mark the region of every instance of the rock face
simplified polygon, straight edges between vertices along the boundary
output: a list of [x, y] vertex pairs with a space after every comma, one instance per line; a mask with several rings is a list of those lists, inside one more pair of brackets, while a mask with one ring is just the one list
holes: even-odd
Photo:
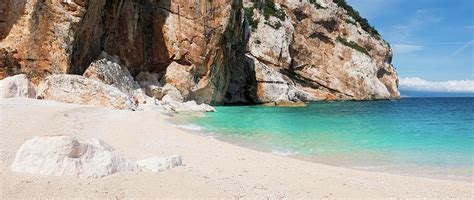
[[21, 97], [35, 98], [36, 96], [36, 91], [34, 87], [30, 82], [27, 77], [23, 74], [19, 74], [14, 76], [8, 77], [2, 80], [0, 80], [0, 98], [4, 98]]
[[[387, 43], [381, 39], [376, 31], [351, 12], [349, 7], [341, 1], [323, 0], [300, 1], [296, 0], [268, 2], [263, 3], [259, 1], [246, 1], [245, 5], [252, 30], [249, 45], [249, 53], [259, 62], [260, 68], [272, 69], [289, 81], [284, 82], [295, 87], [297, 91], [305, 92], [311, 100], [325, 99], [330, 100], [347, 99], [362, 100], [399, 98], [396, 73], [391, 63], [392, 51]], [[257, 93], [258, 99], [272, 99], [271, 92]], [[284, 80], [271, 83], [275, 87]]]
[[42, 175], [60, 176], [65, 175], [86, 178], [94, 178], [103, 177], [117, 172], [138, 170], [139, 166], [135, 162], [128, 160], [119, 154], [112, 148], [99, 139], [92, 139], [89, 141], [81, 141], [69, 136], [52, 136], [48, 137], [36, 137], [24, 143], [17, 152], [15, 159], [11, 166], [11, 171], [24, 172]]
[[67, 103], [101, 106], [110, 108], [121, 109], [135, 109], [135, 105], [131, 101], [130, 97], [118, 89], [114, 87], [95, 80], [76, 75], [51, 75], [46, 78], [44, 83], [41, 84], [38, 88], [38, 98], [52, 100]]
[[[139, 86], [153, 94], [161, 85], [170, 84], [177, 88], [185, 100], [194, 100], [199, 103], [221, 104], [226, 103], [262, 103], [280, 100], [299, 101], [355, 99], [359, 100], [399, 98], [396, 73], [391, 63], [392, 51], [387, 43], [364, 21], [357, 16], [340, 0], [221, 0], [207, 1], [173, 0], [156, 1], [148, 0], [137, 1], [121, 0], [112, 1], [102, 0], [89, 1], [81, 0], [5, 0], [0, 5], [0, 14], [5, 16], [0, 19], [0, 78], [24, 72], [36, 85], [52, 74], [84, 74], [91, 64], [95, 66], [118, 69], [116, 65], [127, 68], [131, 76], [142, 79], [147, 75], [153, 74], [155, 80]], [[116, 61], [97, 60], [102, 51], [117, 56]], [[262, 76], [261, 72], [269, 72], [271, 78]], [[103, 77], [95, 77], [104, 81]], [[117, 86], [123, 91], [123, 86]]]

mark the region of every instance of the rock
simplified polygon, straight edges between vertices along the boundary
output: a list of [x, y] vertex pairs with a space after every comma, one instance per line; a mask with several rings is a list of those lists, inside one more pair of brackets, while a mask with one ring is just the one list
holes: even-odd
[[173, 86], [180, 91], [180, 92], [185, 100], [186, 99], [192, 87], [193, 83], [193, 77], [191, 73], [189, 71], [191, 66], [187, 66], [181, 65], [175, 62], [172, 62], [167, 68], [164, 76], [164, 80], [165, 84], [168, 84]]
[[172, 113], [180, 113], [201, 112], [215, 112], [215, 110], [213, 107], [203, 103], [204, 104], [198, 104], [194, 101], [181, 102], [176, 100], [170, 96], [169, 95], [165, 95], [162, 100], [160, 104], [161, 105], [165, 112]]
[[304, 107], [307, 105], [303, 102], [299, 101], [300, 102], [286, 101], [277, 101], [279, 102], [274, 102], [263, 104], [266, 106], [284, 107]]
[[291, 85], [288, 81], [292, 81], [289, 78], [275, 70], [274, 68], [269, 67], [250, 55], [247, 56], [247, 61], [255, 74], [255, 92], [252, 93], [251, 97], [253, 97], [254, 102], [261, 103], [265, 103], [285, 101], [301, 101], [298, 97], [303, 95], [306, 93], [302, 91], [297, 91], [295, 87]]
[[17, 74], [21, 74], [20, 64], [15, 58], [15, 56], [18, 52], [8, 47], [6, 48], [0, 48], [0, 80], [1, 80], [9, 76], [12, 76]]
[[72, 176], [84, 178], [97, 178], [106, 176], [117, 172], [138, 170], [139, 166], [134, 162], [127, 159], [118, 153], [111, 147], [99, 139], [92, 139], [87, 141], [83, 141], [70, 136], [45, 136], [43, 137], [35, 137], [25, 142], [19, 149], [11, 166], [12, 171], [29, 173], [41, 175], [60, 176]]
[[128, 95], [133, 96], [140, 87], [135, 81], [125, 66], [120, 65], [118, 57], [113, 57], [108, 55], [104, 52], [99, 58], [99, 60], [93, 61], [84, 73], [83, 76], [88, 78], [97, 80], [109, 85], [113, 86], [117, 88], [124, 93]]
[[[214, 0], [210, 3], [187, 0], [159, 1], [114, 1], [52, 0], [48, 1], [26, 0], [5, 0], [0, 5], [0, 78], [20, 73], [28, 74], [28, 78], [35, 84], [41, 82], [50, 74], [83, 74], [87, 67], [104, 51], [120, 57], [121, 64], [134, 76], [143, 72], [151, 72], [162, 75], [163, 83], [173, 84], [180, 92], [184, 100], [194, 100], [200, 103], [220, 104], [229, 103], [254, 103], [255, 75], [244, 61], [247, 52], [276, 73], [280, 73], [288, 84], [289, 92], [273, 83], [274, 91], [282, 91], [281, 96], [288, 96], [288, 100], [322, 100], [326, 99], [343, 100], [395, 99], [400, 97], [397, 87], [397, 74], [392, 64], [392, 49], [375, 31], [361, 25], [354, 11], [348, 12], [338, 1], [324, 0], [252, 1], [248, 0]], [[152, 88], [145, 88], [149, 95], [158, 96]], [[134, 102], [139, 102], [146, 98], [134, 95]], [[279, 95], [273, 93], [270, 100]]]
[[164, 96], [163, 91], [163, 87], [159, 87], [154, 85], [150, 85], [143, 88], [145, 89], [145, 93], [147, 96], [154, 97], [156, 99], [161, 100], [163, 97]]
[[20, 74], [14, 76], [8, 77], [2, 80], [0, 80], [0, 98], [25, 97], [33, 98], [36, 96], [36, 92], [34, 87], [28, 79], [25, 74]]
[[285, 10], [282, 9], [278, 3], [276, 9], [282, 12], [282, 19], [272, 15], [270, 15], [267, 20], [262, 11], [253, 7], [255, 7], [254, 3], [248, 3], [244, 6], [249, 10], [246, 11], [254, 11], [250, 15], [253, 21], [257, 22], [256, 27], [251, 27], [251, 36], [249, 39], [248, 45], [249, 53], [256, 57], [263, 62], [275, 66], [288, 66], [291, 61], [290, 51], [289, 47], [293, 41], [294, 28], [291, 20]]
[[153, 157], [148, 159], [137, 161], [137, 164], [144, 169], [155, 173], [174, 168], [182, 165], [182, 163], [181, 156], [177, 155], [173, 156], [165, 157]]
[[[215, 0], [211, 3], [187, 0], [165, 1], [127, 1], [123, 0], [113, 1], [99, 0], [95, 1], [73, 0], [53, 0], [47, 1], [25, 0], [7, 0], [0, 4], [0, 10], [2, 18], [0, 25], [0, 48], [6, 46], [19, 53], [14, 56], [15, 62], [19, 63], [21, 72], [37, 76], [41, 81], [50, 74], [83, 74], [86, 69], [103, 51], [119, 56], [133, 76], [145, 71], [163, 73], [171, 63], [175, 62], [188, 66], [197, 66], [192, 75], [196, 78], [196, 83], [202, 81], [202, 86], [217, 94], [208, 99], [215, 101], [222, 101], [231, 70], [230, 66], [240, 67], [245, 47], [245, 24], [241, 10], [243, 2], [232, 0]], [[223, 80], [222, 85], [212, 85], [216, 80]], [[184, 96], [189, 95], [181, 87], [177, 86]], [[231, 46], [236, 47], [242, 50], [238, 52], [230, 48], [225, 48]], [[219, 73], [207, 74], [211, 70]], [[0, 75], [5, 71], [0, 69]]]
[[182, 96], [180, 92], [177, 88], [170, 84], [166, 84], [162, 89], [162, 95], [164, 99], [164, 96], [168, 96], [169, 98], [179, 102], [183, 102], [184, 98]]
[[162, 85], [160, 82], [160, 75], [156, 73], [142, 72], [141, 72], [136, 76], [136, 80], [142, 88], [143, 87], [144, 87], [152, 85], [153, 86], [162, 87]]
[[119, 89], [101, 82], [81, 76], [75, 75], [51, 75], [46, 78], [45, 82], [38, 87], [38, 98], [52, 100], [66, 103], [70, 103], [88, 105], [101, 106], [109, 108], [122, 109], [135, 109], [136, 107], [132, 102], [129, 96], [120, 91]]
[[[343, 100], [395, 99], [399, 97], [396, 72], [391, 64], [392, 51], [387, 43], [379, 36], [362, 28], [360, 24], [342, 8], [332, 1], [316, 0], [312, 1], [277, 1], [274, 6], [276, 15], [267, 17], [262, 16], [263, 8], [255, 7], [253, 1], [245, 1], [246, 10], [253, 12], [250, 16], [250, 22], [258, 22], [252, 26], [252, 32], [249, 42], [249, 53], [256, 59], [278, 73], [285, 72], [289, 79], [289, 87], [293, 87], [299, 91], [304, 91], [302, 98], [310, 100], [332, 99]], [[268, 2], [259, 6], [267, 7]], [[272, 33], [272, 37], [267, 36]], [[284, 90], [280, 90], [283, 95]], [[292, 52], [291, 56], [288, 52]], [[273, 88], [275, 92], [277, 88]]]

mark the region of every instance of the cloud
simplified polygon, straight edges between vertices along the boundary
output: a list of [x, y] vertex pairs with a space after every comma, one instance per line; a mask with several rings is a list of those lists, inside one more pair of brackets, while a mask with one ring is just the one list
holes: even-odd
[[393, 46], [392, 44], [393, 51], [397, 54], [405, 54], [414, 52], [419, 51], [423, 49], [423, 46], [418, 45], [402, 44], [394, 44]]
[[399, 90], [412, 91], [437, 92], [443, 92], [470, 93], [474, 93], [474, 80], [455, 80], [436, 82], [429, 81], [416, 77], [410, 78], [400, 78], [399, 83]]

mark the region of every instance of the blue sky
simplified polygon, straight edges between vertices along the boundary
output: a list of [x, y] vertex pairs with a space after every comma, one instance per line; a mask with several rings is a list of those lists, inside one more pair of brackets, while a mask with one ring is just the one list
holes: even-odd
[[[345, 0], [351, 5], [377, 29], [385, 40], [389, 42], [394, 50], [393, 64], [402, 80], [402, 85], [406, 81], [418, 79], [409, 79], [403, 80], [403, 78], [417, 78], [423, 81], [442, 83], [448, 83], [458, 80], [474, 80], [474, 0]], [[468, 81], [466, 87], [474, 92], [474, 82]]]

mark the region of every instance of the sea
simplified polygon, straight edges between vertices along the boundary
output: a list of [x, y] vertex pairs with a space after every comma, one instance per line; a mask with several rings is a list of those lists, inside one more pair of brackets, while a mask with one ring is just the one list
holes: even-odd
[[217, 112], [207, 113], [202, 116], [182, 116], [173, 122], [178, 126], [223, 141], [248, 148], [323, 164], [362, 170], [375, 171], [414, 176], [474, 182], [474, 98], [470, 97], [460, 98], [405, 98], [393, 101], [354, 101], [320, 102], [308, 103], [306, 107], [270, 107], [261, 105], [247, 106], [224, 106], [216, 107]]

